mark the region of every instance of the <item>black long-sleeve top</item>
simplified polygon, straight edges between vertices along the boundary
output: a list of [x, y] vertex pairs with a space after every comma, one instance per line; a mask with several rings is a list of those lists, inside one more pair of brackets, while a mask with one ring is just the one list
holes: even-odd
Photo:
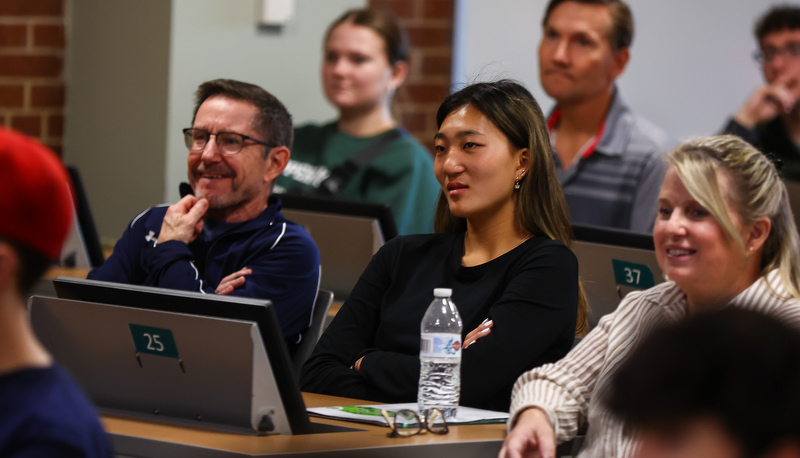
[[[419, 373], [420, 323], [437, 287], [452, 288], [454, 301], [464, 322], [462, 338], [488, 317], [494, 321], [493, 331], [462, 352], [461, 405], [496, 410], [508, 411], [512, 385], [520, 374], [534, 367], [561, 359], [569, 350], [573, 342], [576, 323], [578, 290], [578, 265], [575, 256], [563, 243], [540, 236], [533, 237], [507, 253], [482, 265], [471, 267], [461, 266], [464, 233], [402, 236], [385, 244], [373, 258], [335, 318], [323, 335], [303, 371], [300, 384], [305, 391], [390, 403], [416, 401]], [[359, 372], [351, 368], [356, 360], [363, 356]]]

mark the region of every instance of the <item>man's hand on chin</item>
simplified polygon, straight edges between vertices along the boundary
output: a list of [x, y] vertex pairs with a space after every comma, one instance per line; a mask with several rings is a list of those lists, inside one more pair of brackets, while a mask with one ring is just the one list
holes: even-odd
[[209, 204], [207, 199], [203, 198], [199, 199], [192, 195], [188, 195], [169, 207], [163, 220], [157, 243], [161, 243], [172, 240], [178, 240], [188, 244], [195, 240], [203, 228], [204, 224], [203, 218], [208, 210]]

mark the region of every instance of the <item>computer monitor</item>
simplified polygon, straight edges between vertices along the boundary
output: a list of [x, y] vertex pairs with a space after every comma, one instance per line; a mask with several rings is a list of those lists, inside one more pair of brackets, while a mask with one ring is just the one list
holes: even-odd
[[653, 239], [650, 235], [601, 227], [574, 225], [573, 230], [574, 238], [571, 246], [579, 262], [579, 273], [590, 305], [589, 324], [593, 328], [602, 316], [614, 311], [623, 297], [631, 291], [649, 288], [664, 281], [664, 276], [656, 259]]
[[34, 296], [29, 303], [32, 323], [38, 336], [59, 363], [68, 369], [100, 409], [107, 412], [262, 434], [305, 434], [313, 431], [295, 377], [275, 312], [268, 300], [213, 295], [89, 280], [60, 277], [53, 281], [59, 298]]
[[309, 233], [319, 248], [321, 260], [321, 276], [320, 289], [332, 291], [338, 300], [345, 300], [375, 253], [385, 242], [398, 234], [390, 207], [384, 204], [344, 201], [326, 198], [291, 195], [280, 195], [283, 205], [281, 210], [286, 218], [303, 226]]

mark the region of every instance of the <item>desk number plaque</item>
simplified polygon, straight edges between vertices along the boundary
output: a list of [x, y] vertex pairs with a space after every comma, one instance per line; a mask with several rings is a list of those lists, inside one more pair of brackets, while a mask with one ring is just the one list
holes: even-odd
[[641, 289], [647, 289], [655, 286], [654, 277], [652, 271], [647, 265], [626, 261], [616, 259], [612, 259], [612, 263], [614, 272], [615, 280], [618, 286], [626, 286]]
[[179, 359], [179, 353], [171, 330], [167, 329], [129, 323], [129, 327], [132, 335], [135, 347], [137, 353], [157, 355], [172, 358]]

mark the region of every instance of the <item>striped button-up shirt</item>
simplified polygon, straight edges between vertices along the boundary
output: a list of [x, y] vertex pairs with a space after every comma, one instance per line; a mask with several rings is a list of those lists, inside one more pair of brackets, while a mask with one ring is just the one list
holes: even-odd
[[[557, 441], [562, 442], [574, 438], [583, 425], [588, 423], [588, 430], [580, 457], [627, 457], [632, 455], [636, 446], [635, 436], [624, 430], [624, 424], [612, 415], [602, 402], [614, 373], [640, 341], [656, 325], [682, 320], [687, 314], [687, 300], [682, 291], [671, 281], [647, 290], [628, 294], [613, 313], [602, 318], [596, 327], [563, 360], [536, 368], [520, 376], [513, 389], [510, 413], [513, 420], [521, 410], [530, 407], [539, 407], [545, 412], [555, 431]], [[773, 271], [766, 277], [761, 278], [727, 304], [763, 312], [800, 328], [800, 301], [789, 297], [780, 283], [777, 271]]]

